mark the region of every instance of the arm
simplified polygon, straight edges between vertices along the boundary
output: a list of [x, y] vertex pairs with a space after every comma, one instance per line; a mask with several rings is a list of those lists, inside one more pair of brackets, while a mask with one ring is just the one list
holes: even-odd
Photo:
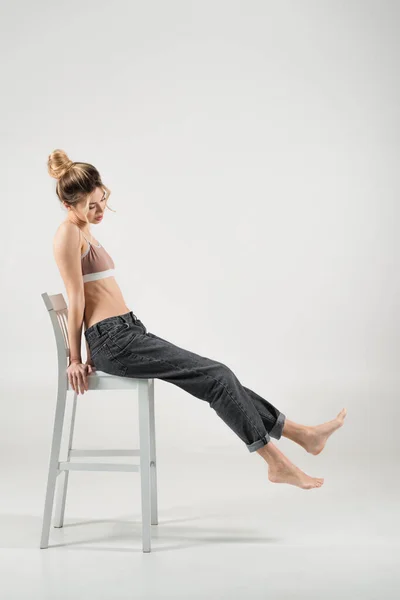
[[94, 364], [91, 358], [90, 349], [86, 339], [85, 338], [86, 348], [86, 364], [91, 364], [89, 365], [94, 366]]
[[69, 302], [68, 315], [68, 335], [70, 351], [70, 363], [75, 362], [82, 363], [81, 350], [81, 344], [82, 330], [84, 311], [84, 302], [78, 298], [74, 298]]
[[84, 291], [81, 267], [81, 256], [80, 233], [77, 227], [72, 224], [66, 222], [61, 224], [53, 240], [53, 250], [55, 259], [66, 288], [68, 299], [68, 333], [70, 352], [70, 364], [73, 362], [82, 362], [81, 353], [81, 339], [85, 304]]

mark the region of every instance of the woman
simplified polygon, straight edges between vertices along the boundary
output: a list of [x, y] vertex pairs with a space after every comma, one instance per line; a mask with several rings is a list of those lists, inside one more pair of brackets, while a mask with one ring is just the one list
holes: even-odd
[[[222, 363], [184, 349], [148, 331], [146, 327], [126, 305], [114, 275], [114, 262], [103, 246], [96, 241], [91, 234], [90, 225], [100, 223], [111, 191], [102, 183], [99, 172], [92, 164], [70, 161], [64, 151], [56, 150], [48, 157], [48, 173], [58, 180], [56, 189], [57, 195], [68, 211], [67, 218], [59, 227], [54, 238], [54, 255], [68, 294], [68, 330], [70, 350], [70, 363], [67, 369], [68, 379], [74, 391], [82, 393], [88, 389], [87, 376], [97, 369], [118, 376], [140, 378], [158, 378], [178, 386], [197, 398], [205, 400], [246, 445], [250, 452], [257, 452], [268, 464], [268, 477], [271, 482], [291, 484], [306, 489], [320, 487], [325, 479], [310, 477], [294, 465], [271, 441], [271, 437], [278, 439], [283, 435], [302, 446], [307, 452], [316, 455], [322, 451], [329, 436], [342, 426], [347, 410], [343, 409], [332, 421], [316, 426], [301, 425], [289, 420], [273, 405], [250, 389], [243, 386], [229, 367]], [[83, 365], [80, 350], [83, 322], [87, 349], [87, 360]]]

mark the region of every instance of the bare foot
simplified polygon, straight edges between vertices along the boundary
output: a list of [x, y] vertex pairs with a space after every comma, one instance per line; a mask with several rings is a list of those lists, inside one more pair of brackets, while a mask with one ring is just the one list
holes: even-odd
[[317, 426], [307, 426], [304, 431], [302, 438], [299, 442], [306, 451], [314, 455], [318, 455], [324, 448], [327, 440], [333, 432], [340, 428], [343, 425], [345, 417], [347, 413], [347, 409], [343, 408], [338, 414], [336, 418], [330, 421]]
[[279, 462], [269, 465], [268, 478], [271, 482], [278, 483], [285, 483], [294, 485], [304, 489], [310, 489], [323, 486], [324, 478], [315, 478], [306, 474], [293, 464], [285, 461], [286, 462]]
[[305, 490], [309, 490], [315, 487], [321, 487], [324, 482], [324, 477], [311, 477], [305, 473], [300, 469], [291, 463], [288, 463], [276, 463], [273, 465], [269, 465], [268, 470], [268, 479], [274, 483], [288, 483], [292, 485], [296, 485]]
[[286, 483], [294, 485], [304, 489], [309, 489], [322, 486], [324, 482], [324, 478], [317, 478], [311, 477], [306, 474], [297, 467], [280, 451], [276, 445], [270, 441], [256, 451], [268, 464], [268, 477], [271, 482], [278, 483]]

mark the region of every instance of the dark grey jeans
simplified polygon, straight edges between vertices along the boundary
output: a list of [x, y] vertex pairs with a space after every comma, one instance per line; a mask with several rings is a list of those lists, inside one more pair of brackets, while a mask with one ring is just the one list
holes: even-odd
[[246, 445], [249, 451], [253, 452], [268, 443], [271, 437], [280, 439], [286, 417], [277, 408], [250, 389], [242, 385], [231, 369], [221, 362], [197, 354], [182, 348], [148, 331], [143, 323], [131, 312], [107, 318], [91, 326], [84, 332], [90, 351], [92, 360], [97, 370], [123, 377], [142, 378], [156, 378], [175, 384], [197, 398], [207, 401], [219, 416], [237, 435]]

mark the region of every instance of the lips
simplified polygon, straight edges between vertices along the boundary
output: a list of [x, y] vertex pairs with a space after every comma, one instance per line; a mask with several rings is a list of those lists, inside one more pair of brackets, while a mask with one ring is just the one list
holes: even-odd
[[103, 217], [103, 215], [99, 216], [101, 217], [96, 217], [96, 220], [101, 220]]

